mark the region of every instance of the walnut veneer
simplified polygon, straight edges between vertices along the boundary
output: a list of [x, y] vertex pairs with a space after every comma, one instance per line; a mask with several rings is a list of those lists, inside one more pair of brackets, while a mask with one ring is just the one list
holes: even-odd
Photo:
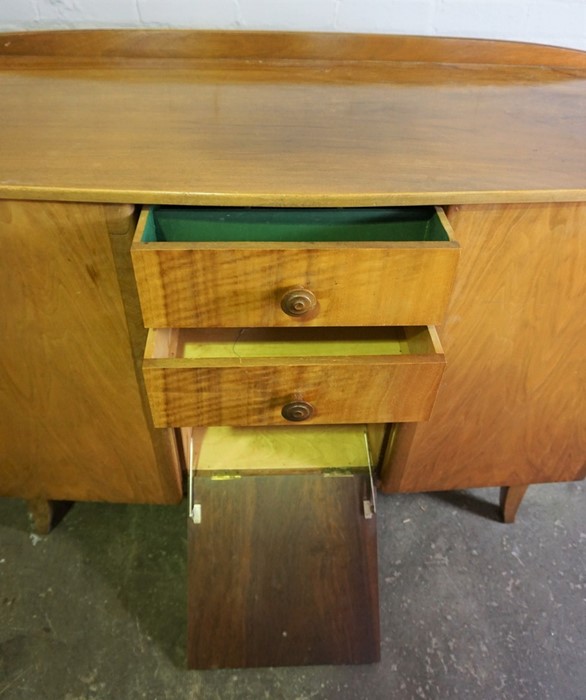
[[496, 42], [396, 37], [231, 32], [115, 31], [6, 34], [0, 42], [0, 290], [2, 303], [0, 360], [2, 429], [0, 492], [30, 498], [173, 501], [182, 495], [170, 432], [152, 431], [139, 364], [144, 340], [130, 258], [129, 215], [115, 204], [243, 205], [307, 207], [444, 205], [462, 251], [455, 288], [440, 331], [448, 364], [430, 420], [415, 427], [396, 426], [382, 465], [382, 488], [388, 492], [521, 484], [582, 478], [586, 448], [584, 421], [584, 238], [586, 219], [586, 55], [574, 51]]

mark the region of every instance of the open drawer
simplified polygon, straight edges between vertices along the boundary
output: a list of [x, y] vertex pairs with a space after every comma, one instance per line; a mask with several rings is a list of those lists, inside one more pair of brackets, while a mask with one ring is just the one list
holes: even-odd
[[455, 278], [459, 249], [443, 210], [432, 207], [369, 208], [355, 209], [279, 209], [192, 207], [147, 207], [142, 211], [131, 251], [145, 327], [229, 327], [417, 325], [436, 324], [442, 322]]
[[[190, 511], [198, 514], [189, 520], [188, 565], [188, 665], [192, 668], [368, 663], [379, 659], [379, 628], [375, 505], [368, 465], [371, 449], [378, 453], [383, 426], [340, 426], [336, 427], [264, 428], [211, 428], [193, 431], [192, 463], [195, 475], [192, 484]], [[189, 439], [192, 433], [188, 428], [182, 432]]]
[[167, 427], [224, 425], [231, 426], [407, 422], [428, 420], [446, 361], [434, 327], [387, 328], [235, 329], [164, 329], [149, 331], [143, 366], [143, 373], [155, 427]]

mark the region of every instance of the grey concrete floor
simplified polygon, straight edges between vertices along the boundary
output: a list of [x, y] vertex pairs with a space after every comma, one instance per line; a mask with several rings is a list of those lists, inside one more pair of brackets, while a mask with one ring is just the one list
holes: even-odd
[[382, 643], [382, 662], [371, 666], [318, 667], [195, 672], [185, 671], [185, 507], [163, 507], [77, 504], [48, 538], [33, 537], [22, 502], [0, 499], [0, 700], [197, 699], [306, 700], [315, 699], [447, 700], [452, 698], [578, 700], [586, 698], [586, 626], [584, 545], [586, 540], [585, 493], [582, 484], [538, 486], [529, 490], [514, 526], [497, 522], [498, 490], [380, 497], [378, 521]]

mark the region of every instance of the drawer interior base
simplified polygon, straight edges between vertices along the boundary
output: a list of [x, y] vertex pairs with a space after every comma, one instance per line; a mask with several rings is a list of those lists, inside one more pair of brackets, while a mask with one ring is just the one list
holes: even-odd
[[[376, 466], [387, 427], [383, 424], [359, 425], [332, 426], [282, 426], [240, 428], [236, 427], [184, 428], [182, 432], [185, 455], [193, 454], [196, 476], [231, 475], [256, 475], [337, 472], [354, 473], [368, 471], [368, 465]], [[193, 440], [192, 451], [189, 443]]]
[[197, 366], [197, 360], [232, 360], [237, 364], [243, 360], [274, 359], [304, 359], [308, 360], [338, 358], [347, 361], [353, 358], [397, 357], [403, 355], [441, 354], [442, 350], [434, 330], [426, 327], [384, 327], [380, 328], [253, 328], [231, 329], [158, 329], [150, 332], [145, 355], [145, 359], [164, 359], [179, 358], [193, 360], [192, 366]]

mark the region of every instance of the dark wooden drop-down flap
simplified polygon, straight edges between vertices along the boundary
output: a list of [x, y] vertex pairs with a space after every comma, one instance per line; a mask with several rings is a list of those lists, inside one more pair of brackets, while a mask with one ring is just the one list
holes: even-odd
[[189, 521], [189, 589], [188, 664], [190, 668], [215, 668], [331, 664], [367, 663], [379, 660], [379, 626], [377, 570], [376, 518], [366, 519], [363, 512], [363, 500], [368, 492], [368, 474], [328, 477], [317, 474], [222, 479], [196, 478], [197, 496], [202, 505], [202, 520], [198, 526]]

